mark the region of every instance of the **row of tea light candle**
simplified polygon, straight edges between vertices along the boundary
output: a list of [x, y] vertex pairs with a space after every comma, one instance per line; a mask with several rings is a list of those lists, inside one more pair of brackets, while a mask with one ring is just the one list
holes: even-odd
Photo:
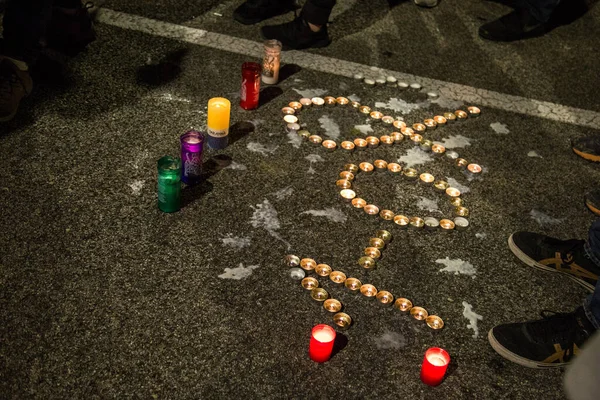
[[[369, 215], [379, 215], [383, 220], [392, 221], [400, 227], [425, 228], [434, 229], [438, 227], [445, 231], [450, 231], [456, 228], [463, 229], [469, 227], [469, 222], [465, 217], [469, 215], [469, 209], [463, 206], [463, 201], [460, 197], [461, 193], [459, 189], [449, 186], [448, 182], [441, 180], [436, 181], [434, 176], [428, 172], [419, 174], [416, 169], [410, 168], [403, 169], [398, 163], [389, 163], [383, 160], [376, 160], [372, 163], [363, 162], [358, 165], [354, 164], [346, 164], [340, 173], [339, 178], [336, 182], [336, 186], [340, 188], [340, 195], [345, 201], [350, 203], [354, 208], [361, 209]], [[359, 173], [371, 173], [374, 171], [387, 172], [393, 175], [400, 175], [412, 180], [418, 180], [421, 184], [431, 186], [448, 196], [457, 216], [454, 220], [446, 219], [439, 220], [433, 217], [427, 217], [423, 218], [416, 216], [410, 218], [404, 215], [395, 213], [391, 210], [381, 209], [375, 204], [368, 204], [366, 200], [357, 196], [356, 192], [352, 189], [354, 180]]]

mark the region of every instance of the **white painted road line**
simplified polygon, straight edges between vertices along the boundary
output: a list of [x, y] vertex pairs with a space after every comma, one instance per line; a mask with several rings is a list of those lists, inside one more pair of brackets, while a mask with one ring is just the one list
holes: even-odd
[[[418, 82], [428, 90], [438, 91], [442, 96], [470, 104], [498, 109], [596, 129], [600, 129], [600, 112], [581, 109], [553, 103], [481, 89], [459, 84], [427, 78], [390, 70], [377, 69], [381, 75], [392, 75], [403, 81]], [[217, 33], [156, 20], [106, 9], [100, 9], [97, 16], [97, 22], [122, 28], [208, 47], [258, 58], [262, 58], [263, 47], [261, 43]], [[371, 66], [300, 51], [291, 51], [282, 53], [282, 62], [290, 64], [296, 64], [300, 67], [350, 78], [358, 72], [366, 76], [373, 76], [373, 70]]]

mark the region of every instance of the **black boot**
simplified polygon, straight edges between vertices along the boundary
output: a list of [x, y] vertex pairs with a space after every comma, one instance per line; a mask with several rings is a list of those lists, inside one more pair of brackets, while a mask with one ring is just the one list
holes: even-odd
[[84, 50], [88, 44], [92, 42], [96, 39], [96, 35], [91, 18], [88, 12], [88, 8], [94, 7], [90, 1], [84, 5], [78, 0], [63, 0], [53, 7], [52, 16], [49, 22], [45, 39], [46, 46], [69, 56], [73, 56]]
[[518, 9], [496, 20], [483, 25], [479, 29], [479, 36], [487, 40], [496, 41], [509, 42], [543, 35], [547, 30], [545, 24], [532, 17], [526, 9]]
[[302, 17], [298, 17], [290, 22], [278, 25], [268, 26], [261, 27], [262, 36], [266, 39], [272, 39], [279, 40], [283, 46], [283, 50], [295, 49], [296, 50], [308, 48], [316, 48], [325, 47], [329, 45], [331, 41], [328, 34], [327, 25], [323, 25], [318, 32], [313, 32], [306, 21]]
[[294, 0], [247, 0], [234, 11], [233, 16], [235, 20], [243, 24], [248, 25], [255, 24], [267, 19], [296, 10], [298, 8]]

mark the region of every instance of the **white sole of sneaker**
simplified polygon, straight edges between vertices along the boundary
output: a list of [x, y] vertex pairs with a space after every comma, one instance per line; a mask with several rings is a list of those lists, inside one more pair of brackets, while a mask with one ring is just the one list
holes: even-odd
[[493, 349], [501, 356], [506, 359], [510, 361], [529, 368], [543, 369], [560, 368], [569, 364], [567, 363], [544, 363], [533, 361], [517, 355], [513, 353], [501, 345], [496, 339], [493, 334], [493, 328], [488, 333], [488, 340]]
[[596, 288], [591, 284], [566, 272], [556, 270], [556, 269], [544, 265], [537, 262], [522, 251], [519, 248], [513, 241], [513, 237], [512, 233], [508, 240], [508, 244], [510, 249], [513, 253], [518, 258], [523, 262], [528, 265], [537, 269], [549, 272], [553, 272], [561, 274], [566, 276], [586, 289], [591, 292]]

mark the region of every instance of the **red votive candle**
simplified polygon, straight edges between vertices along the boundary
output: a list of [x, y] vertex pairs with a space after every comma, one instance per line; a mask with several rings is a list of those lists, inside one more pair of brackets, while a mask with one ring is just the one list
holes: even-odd
[[433, 347], [427, 350], [422, 364], [421, 375], [420, 375], [422, 382], [430, 386], [436, 386], [441, 383], [445, 375], [450, 359], [448, 352], [441, 348]]
[[330, 326], [323, 324], [319, 324], [312, 329], [311, 338], [309, 348], [309, 355], [312, 360], [320, 363], [328, 361], [331, 356], [336, 335], [335, 330]]

